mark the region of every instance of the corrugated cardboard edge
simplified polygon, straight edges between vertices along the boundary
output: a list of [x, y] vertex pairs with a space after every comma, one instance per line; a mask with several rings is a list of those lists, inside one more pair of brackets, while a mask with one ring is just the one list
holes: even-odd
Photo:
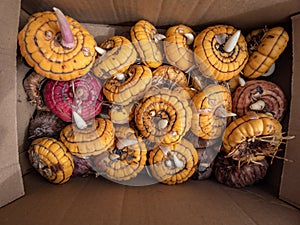
[[1, 50], [0, 55], [1, 68], [0, 73], [0, 107], [1, 111], [0, 128], [1, 135], [0, 136], [0, 207], [24, 195], [24, 190], [18, 155], [17, 133], [16, 98], [17, 100], [16, 63], [16, 57], [17, 47], [16, 38], [18, 30], [19, 16], [21, 3], [20, 0], [13, 1], [7, 0], [2, 0], [0, 9], [1, 19], [0, 47]]
[[299, 152], [300, 140], [300, 118], [299, 114], [300, 108], [300, 93], [299, 89], [300, 83], [300, 42], [299, 44], [300, 36], [300, 14], [292, 17], [292, 24], [293, 32], [292, 36], [293, 46], [293, 69], [292, 86], [292, 90], [290, 112], [289, 135], [294, 135], [297, 137], [293, 140], [292, 140], [287, 143], [286, 153], [285, 157], [295, 162], [285, 162], [283, 168], [282, 176], [281, 180], [282, 180], [280, 188], [279, 198], [299, 208], [300, 208], [300, 194], [299, 190], [300, 182], [300, 177], [299, 173], [300, 169], [300, 156]]

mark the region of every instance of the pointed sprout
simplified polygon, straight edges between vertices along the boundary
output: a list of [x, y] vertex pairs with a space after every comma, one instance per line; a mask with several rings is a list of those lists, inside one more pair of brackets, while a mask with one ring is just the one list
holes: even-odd
[[269, 116], [274, 117], [274, 115], [273, 114], [269, 112], [265, 112], [265, 114]]
[[236, 114], [228, 111], [224, 108], [219, 108], [215, 111], [215, 115], [219, 117], [225, 118], [228, 117], [233, 117], [238, 115]]
[[70, 49], [74, 47], [75, 45], [74, 39], [70, 25], [65, 16], [62, 12], [62, 11], [55, 7], [53, 7], [53, 9], [56, 15], [58, 23], [59, 23], [61, 34], [62, 36], [61, 45], [66, 48]]
[[177, 131], [171, 131], [169, 134], [172, 136], [177, 136], [178, 135]]
[[275, 70], [275, 63], [273, 63], [266, 73], [260, 76], [266, 77], [269, 76], [273, 74]]
[[181, 28], [179, 28], [178, 31], [180, 34], [183, 34], [184, 32], [185, 31]]
[[154, 35], [154, 39], [155, 43], [157, 43], [162, 40], [166, 38], [166, 36], [162, 34], [158, 34], [160, 33]]
[[121, 73], [117, 73], [115, 76], [116, 79], [120, 81], [124, 80], [125, 78], [125, 74]]
[[73, 117], [75, 121], [76, 126], [80, 129], [85, 129], [87, 126], [87, 124], [83, 119], [77, 112], [73, 111], [73, 113], [72, 111]]
[[228, 111], [224, 108], [217, 108], [217, 111], [216, 109], [215, 114], [216, 116], [225, 118], [227, 117], [236, 116], [236, 114]]
[[211, 164], [206, 162], [200, 162], [199, 165], [199, 167], [207, 168], [211, 166]]
[[223, 50], [228, 53], [232, 52], [233, 50], [236, 46], [238, 42], [241, 32], [240, 30], [239, 30], [235, 32], [226, 42], [224, 46]]
[[106, 44], [106, 49], [110, 49], [114, 47], [113, 46], [111, 43], [107, 43], [109, 44]]
[[260, 98], [261, 97], [261, 93], [257, 92], [254, 94], [253, 94], [252, 98], [255, 99]]
[[233, 117], [238, 115], [232, 112], [225, 112], [224, 118], [225, 117]]
[[39, 169], [43, 169], [45, 166], [45, 164], [43, 162], [39, 161], [38, 166]]
[[187, 43], [186, 41], [187, 45], [188, 45], [192, 44], [194, 40], [194, 35], [191, 33], [185, 33], [184, 35], [187, 39]]
[[170, 167], [168, 168], [172, 167], [172, 164], [171, 160], [167, 159], [165, 163], [167, 167]]
[[138, 143], [138, 140], [134, 139], [119, 139], [116, 144], [116, 146], [118, 149], [122, 149], [128, 146], [130, 146]]
[[107, 51], [104, 49], [100, 47], [96, 46], [95, 49], [100, 55], [104, 55]]
[[244, 86], [246, 82], [245, 81], [243, 78], [239, 76], [238, 80], [240, 85], [240, 86]]
[[174, 163], [177, 168], [181, 168], [185, 165], [184, 164], [181, 160], [180, 161], [174, 153], [173, 157]]
[[150, 116], [154, 117], [156, 114], [155, 110], [151, 110], [149, 113]]
[[259, 100], [249, 106], [250, 109], [253, 110], [258, 110], [259, 111], [264, 109], [265, 107], [265, 102], [261, 100]]
[[166, 128], [168, 124], [168, 120], [166, 119], [162, 119], [158, 121], [157, 126], [159, 129], [165, 129]]
[[116, 154], [111, 154], [110, 157], [111, 160], [114, 161], [120, 158], [120, 155]]

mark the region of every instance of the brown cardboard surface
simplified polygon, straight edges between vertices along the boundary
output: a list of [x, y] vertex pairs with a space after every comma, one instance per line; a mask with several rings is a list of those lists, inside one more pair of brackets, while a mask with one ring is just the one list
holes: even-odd
[[8, 205], [0, 210], [0, 225], [20, 224], [25, 225], [46, 225], [67, 224], [80, 225], [84, 224], [95, 225], [107, 224], [112, 225], [148, 225], [153, 224], [192, 225], [196, 224], [207, 225], [237, 225], [281, 225], [285, 224], [294, 225], [300, 224], [300, 211], [283, 203], [275, 197], [264, 191], [257, 186], [243, 189], [234, 189], [218, 184], [214, 180], [195, 181], [191, 180], [182, 185], [170, 186], [159, 184], [141, 187], [131, 187], [117, 184], [106, 180], [100, 177], [74, 178], [64, 185], [51, 185], [35, 173], [31, 173], [24, 178], [27, 195], [19, 200]]
[[263, 25], [271, 22], [275, 23], [284, 19], [289, 15], [296, 12], [300, 8], [300, 4], [299, 0], [277, 0], [259, 1], [258, 5], [255, 1], [225, 0], [194, 0], [190, 1], [182, 0], [154, 0], [150, 1], [146, 0], [134, 0], [118, 1], [108, 0], [104, 1], [94, 0], [85, 1], [77, 0], [40, 0], [38, 4], [32, 4], [32, 0], [22, 0], [22, 8], [30, 14], [38, 11], [51, 10], [53, 6], [60, 8], [67, 14], [82, 22], [109, 24], [116, 24], [134, 22], [140, 19], [146, 19], [158, 26], [166, 26], [179, 23], [194, 26], [219, 22], [233, 23], [239, 26], [252, 26], [254, 21], [256, 26], [258, 20]]
[[0, 7], [1, 21], [2, 25], [1, 26], [2, 30], [0, 36], [0, 50], [1, 48], [0, 57], [1, 66], [0, 73], [0, 106], [1, 110], [0, 141], [0, 207], [17, 198], [24, 194], [18, 156], [17, 133], [17, 122], [16, 103], [17, 99], [16, 74], [16, 55], [17, 47], [16, 40], [19, 18], [11, 15], [19, 15], [20, 7], [20, 1], [16, 1], [2, 0]]
[[287, 143], [287, 149], [285, 157], [294, 161], [293, 163], [284, 163], [280, 193], [280, 198], [290, 203], [295, 205], [300, 208], [300, 194], [299, 189], [300, 181], [300, 177], [299, 173], [300, 169], [300, 156], [299, 152], [300, 138], [300, 119], [299, 115], [300, 105], [300, 94], [299, 90], [300, 80], [299, 73], [300, 75], [300, 46], [299, 42], [300, 38], [300, 15], [292, 17], [293, 35], [293, 73], [294, 75], [292, 81], [292, 97], [291, 102], [290, 115], [289, 134], [296, 136], [296, 139]]
[[[246, 224], [299, 224], [300, 218], [299, 211], [282, 202], [258, 186], [240, 190], [228, 188], [211, 180], [199, 181], [190, 181], [184, 184], [175, 186], [168, 186], [159, 184], [143, 187], [129, 187], [109, 182], [101, 178], [74, 178], [64, 185], [51, 185], [36, 173], [32, 172], [24, 177], [27, 196], [0, 209], [0, 224], [92, 224], [210, 224]], [[87, 22], [107, 24], [129, 24], [135, 22], [139, 19], [147, 19], [159, 26], [168, 26], [172, 24], [182, 23], [195, 26], [202, 26], [219, 22], [226, 23], [231, 23], [244, 28], [256, 27], [268, 24], [274, 24], [286, 19], [292, 14], [300, 10], [300, 0], [245, 1], [203, 0], [186, 1], [182, 0], [154, 0], [149, 2], [145, 0], [113, 1], [42, 0], [37, 4], [31, 0], [22, 0], [21, 22], [32, 13], [44, 10], [51, 10], [53, 6], [59, 7], [67, 14], [82, 22]], [[0, 148], [0, 205], [19, 197], [23, 192], [20, 170], [17, 154], [17, 146], [21, 144], [26, 130], [26, 123], [30, 117], [30, 108], [24, 118], [22, 114], [24, 105], [24, 96], [20, 88], [20, 77], [16, 80], [15, 73], [16, 63], [15, 59], [16, 43], [17, 16], [20, 10], [19, 5], [8, 0], [2, 0], [0, 4], [4, 29], [0, 35], [1, 59], [0, 105], [3, 115], [11, 115], [7, 118], [3, 119]], [[117, 31], [106, 25], [96, 25], [103, 27], [94, 34], [98, 43], [108, 36], [127, 32], [127, 26]], [[294, 182], [287, 184], [286, 193], [293, 196], [281, 197], [293, 204], [293, 198], [297, 193], [296, 189], [290, 189], [289, 184], [299, 188]], [[20, 161], [26, 162], [26, 151], [20, 150]], [[277, 177], [281, 171], [280, 165], [273, 177]], [[28, 171], [29, 165], [22, 166], [23, 172]], [[85, 24], [94, 30], [93, 25]], [[6, 73], [14, 74], [7, 78]], [[17, 98], [19, 104], [15, 104]], [[22, 67], [19, 71], [27, 68]], [[289, 171], [288, 176], [292, 175]], [[296, 122], [294, 126], [300, 123]]]
[[116, 31], [115, 27], [110, 26], [106, 25], [97, 24], [83, 23], [81, 24], [93, 35], [95, 39], [98, 44], [102, 43], [107, 38], [115, 35]]

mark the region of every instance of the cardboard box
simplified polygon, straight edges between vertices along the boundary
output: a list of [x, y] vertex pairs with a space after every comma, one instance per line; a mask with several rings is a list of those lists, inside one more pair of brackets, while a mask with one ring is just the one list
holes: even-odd
[[[281, 181], [280, 198], [300, 208], [300, 197], [299, 190], [298, 186], [300, 185], [300, 177], [297, 172], [300, 171], [300, 156], [299, 151], [297, 151], [300, 142], [297, 138], [295, 141], [288, 142], [285, 156], [289, 159], [293, 159], [295, 163], [291, 163], [285, 162], [284, 164]], [[300, 40], [300, 15], [292, 16], [293, 36], [293, 62], [293, 73], [294, 75], [292, 79], [292, 95], [290, 111], [289, 134], [299, 134], [300, 128], [299, 108], [298, 108], [300, 101], [299, 91], [298, 91], [300, 80], [298, 74], [300, 74], [300, 51], [296, 40]]]
[[[275, 160], [265, 181], [255, 186], [242, 189], [233, 189], [217, 183], [212, 179], [201, 181], [189, 181], [181, 185], [169, 186], [158, 184], [142, 187], [134, 187], [117, 184], [100, 177], [74, 178], [64, 185], [51, 185], [35, 172], [28, 163], [23, 143], [28, 123], [33, 111], [28, 104], [20, 84], [22, 78], [16, 75], [23, 75], [29, 69], [23, 62], [17, 63], [16, 57], [17, 49], [17, 32], [24, 24], [27, 17], [31, 14], [38, 11], [51, 10], [53, 6], [60, 8], [67, 14], [81, 22], [94, 24], [100, 31], [99, 24], [119, 25], [115, 26], [100, 25], [102, 31], [96, 34], [98, 43], [106, 36], [110, 36], [116, 32], [126, 32], [127, 27], [140, 19], [146, 19], [163, 28], [180, 23], [192, 26], [199, 30], [211, 24], [226, 23], [247, 30], [260, 27], [282, 24], [288, 29], [291, 39], [288, 48], [278, 62], [278, 69], [272, 78], [284, 86], [287, 96], [291, 101], [290, 115], [285, 118], [285, 127], [291, 135], [300, 136], [299, 130], [300, 122], [297, 115], [299, 103], [299, 83], [297, 75], [300, 71], [299, 66], [299, 16], [293, 17], [291, 24], [290, 16], [300, 11], [300, 0], [243, 1], [235, 0], [228, 1], [210, 0], [201, 1], [161, 0], [106, 1], [42, 0], [38, 4], [31, 0], [14, 1], [2, 0], [0, 4], [1, 20], [3, 24], [0, 36], [1, 40], [0, 91], [1, 98], [0, 105], [2, 110], [1, 125], [0, 160], [0, 206], [5, 206], [0, 209], [0, 224], [6, 225], [19, 224], [90, 224], [208, 224], [243, 224], [284, 224], [295, 225], [300, 223], [300, 214], [297, 208], [300, 204], [300, 194], [297, 188], [300, 184], [299, 167], [300, 154], [296, 151], [300, 139], [296, 139], [288, 144], [285, 157], [296, 160], [293, 164], [285, 163], [282, 174], [282, 160]], [[24, 195], [23, 181], [26, 192], [25, 196], [7, 205], [6, 204]]]
[[16, 37], [18, 30], [18, 23], [19, 19], [18, 16], [11, 16], [20, 14], [20, 2], [16, 1], [12, 2], [6, 0], [1, 3], [0, 11], [3, 23], [3, 32], [0, 38], [0, 43], [1, 53], [0, 57], [1, 61], [0, 78], [0, 85], [1, 89], [0, 96], [1, 97], [0, 106], [2, 110], [1, 115], [1, 132], [0, 155], [0, 200], [0, 206], [6, 204], [12, 200], [22, 196], [24, 193], [21, 170], [20, 169], [17, 139], [17, 109], [16, 104], [17, 94], [16, 59], [16, 51], [17, 53]]

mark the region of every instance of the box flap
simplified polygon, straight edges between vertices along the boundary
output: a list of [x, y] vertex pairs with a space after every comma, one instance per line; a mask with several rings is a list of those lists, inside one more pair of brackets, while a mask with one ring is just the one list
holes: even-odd
[[2, 66], [0, 72], [0, 93], [1, 123], [0, 129], [1, 133], [0, 150], [0, 206], [1, 206], [23, 195], [24, 193], [18, 157], [17, 131], [16, 99], [17, 101], [16, 63], [17, 41], [16, 39], [18, 30], [18, 24], [19, 20], [18, 16], [11, 16], [14, 15], [19, 15], [21, 2], [19, 1], [2, 0], [0, 10], [2, 26], [2, 31], [0, 35], [0, 47], [1, 51], [0, 56], [0, 61]]
[[10, 165], [10, 166], [5, 168], [1, 168], [0, 177], [0, 207], [1, 207], [24, 195], [24, 190], [23, 185], [22, 176], [19, 164], [15, 164], [14, 165]]
[[196, 0], [192, 1], [180, 0], [138, 0], [117, 1], [109, 0], [105, 1], [89, 0], [88, 2], [79, 0], [66, 0], [62, 1], [56, 0], [42, 0], [37, 4], [32, 4], [32, 0], [22, 0], [22, 8], [30, 14], [40, 11], [51, 10], [53, 6], [61, 8], [66, 15], [69, 15], [81, 22], [109, 24], [118, 24], [122, 23], [135, 22], [140, 19], [146, 19], [158, 26], [167, 26], [181, 23], [192, 26], [202, 25], [206, 24], [219, 22], [236, 24], [236, 26], [250, 26], [255, 21], [255, 26], [259, 20], [260, 22], [259, 26], [267, 24], [271, 22], [276, 23], [286, 18], [293, 13], [300, 9], [300, 0], [279, 0], [257, 1], [223, 0]]
[[299, 90], [300, 86], [300, 46], [299, 39], [300, 41], [300, 15], [292, 16], [292, 21], [293, 33], [292, 37], [293, 43], [293, 70], [292, 87], [292, 91], [290, 111], [290, 115], [289, 134], [297, 136], [295, 139], [288, 142], [285, 157], [294, 161], [295, 162], [285, 162], [283, 168], [282, 179], [280, 191], [280, 198], [300, 208], [300, 194], [299, 190], [300, 182], [300, 156], [299, 152], [300, 140], [300, 118], [299, 114], [300, 108], [300, 94]]

